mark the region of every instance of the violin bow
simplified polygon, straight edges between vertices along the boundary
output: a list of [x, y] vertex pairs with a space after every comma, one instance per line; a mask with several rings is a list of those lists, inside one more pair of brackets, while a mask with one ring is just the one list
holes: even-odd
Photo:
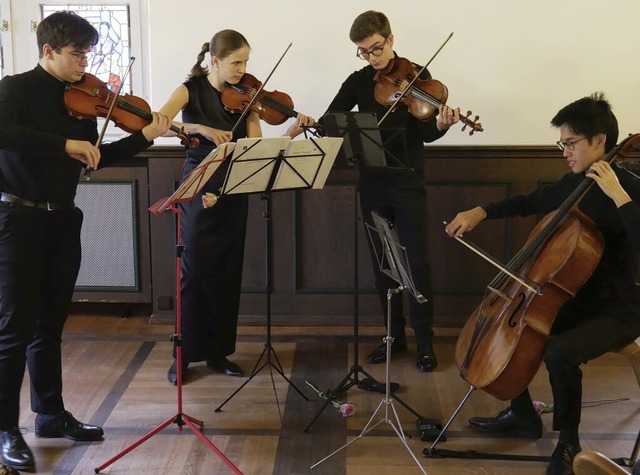
[[256, 101], [260, 93], [264, 88], [272, 75], [275, 71], [286, 54], [292, 45], [292, 41], [287, 47], [267, 77], [263, 82], [251, 99], [249, 103], [235, 124], [230, 133], [233, 134], [243, 119], [245, 118], [254, 102]]
[[[538, 295], [542, 295], [541, 291], [538, 285], [532, 282], [527, 282], [527, 278], [520, 277], [511, 272], [509, 269], [497, 260], [473, 244], [457, 236], [451, 236], [456, 240], [474, 252], [501, 271], [509, 276], [533, 292]], [[449, 223], [442, 221], [445, 226]]]
[[390, 113], [394, 110], [397, 105], [406, 95], [410, 91], [412, 87], [415, 82], [426, 69], [453, 36], [453, 32], [451, 32], [441, 45], [436, 51], [426, 64], [420, 70], [410, 82], [409, 84], [396, 99], [394, 103], [392, 103], [389, 109], [378, 123], [378, 126], [380, 126]]
[[[97, 148], [99, 147], [104, 137], [111, 116], [118, 97], [124, 84], [125, 80], [129, 73], [136, 58], [132, 56], [120, 82], [118, 86], [117, 92], [114, 92], [114, 97], [105, 119], [102, 129], [96, 142], [94, 146]], [[89, 180], [91, 176], [92, 169], [88, 165], [85, 167], [84, 174], [85, 180]]]

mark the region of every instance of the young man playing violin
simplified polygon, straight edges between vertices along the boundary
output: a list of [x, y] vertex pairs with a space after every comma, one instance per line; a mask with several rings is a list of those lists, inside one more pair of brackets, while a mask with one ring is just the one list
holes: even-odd
[[[432, 142], [443, 136], [451, 125], [459, 121], [459, 111], [441, 105], [436, 118], [421, 120], [410, 114], [405, 104], [399, 104], [380, 128], [387, 157], [387, 168], [360, 168], [357, 187], [359, 192], [362, 217], [365, 223], [373, 225], [371, 212], [375, 211], [394, 223], [402, 245], [406, 247], [411, 272], [417, 289], [428, 300], [422, 305], [410, 298], [410, 322], [415, 334], [417, 346], [417, 369], [428, 373], [436, 368], [437, 361], [433, 346], [433, 318], [434, 306], [430, 268], [427, 252], [427, 213], [426, 192], [423, 185], [424, 169], [424, 142]], [[351, 74], [344, 82], [326, 112], [350, 111], [357, 106], [359, 111], [376, 113], [379, 121], [389, 109], [374, 98], [377, 74], [389, 67], [397, 56], [393, 51], [394, 39], [388, 18], [382, 12], [366, 11], [354, 20], [349, 35], [356, 48], [356, 55], [369, 65]], [[391, 319], [392, 353], [406, 352], [405, 319], [402, 306], [402, 295], [397, 294], [392, 298]], [[376, 255], [383, 255], [370, 241], [369, 245], [375, 276], [375, 283], [383, 309], [385, 325], [387, 324], [387, 290], [398, 284], [379, 270]], [[374, 364], [386, 361], [386, 344], [382, 343], [368, 355], [368, 362]], [[405, 132], [393, 139], [397, 129], [401, 129]]]
[[[580, 422], [582, 397], [581, 364], [633, 342], [640, 334], [640, 287], [636, 286], [637, 255], [640, 250], [640, 178], [614, 163], [610, 164], [604, 157], [615, 147], [618, 136], [618, 124], [608, 102], [599, 93], [575, 101], [559, 111], [550, 123], [560, 129], [560, 139], [557, 143], [571, 171], [554, 183], [527, 195], [518, 195], [459, 213], [445, 229], [449, 236], [459, 236], [472, 230], [483, 220], [552, 212], [559, 208], [584, 179], [596, 182], [579, 202], [579, 210], [593, 221], [604, 239], [604, 251], [594, 271], [574, 296], [563, 305], [554, 320], [550, 338], [543, 355], [548, 372], [554, 401], [553, 430], [559, 431], [559, 440], [546, 471], [547, 475], [572, 474], [572, 460], [580, 450], [578, 427]], [[529, 391], [525, 391], [511, 401], [510, 406], [493, 417], [472, 417], [469, 421], [472, 426], [485, 432], [507, 434], [517, 437], [539, 438], [542, 434], [542, 421], [533, 406]]]
[[[180, 204], [180, 227], [182, 243], [187, 249], [182, 255], [181, 284], [182, 376], [184, 381], [190, 363], [203, 361], [216, 371], [231, 376], [243, 376], [242, 369], [228, 358], [235, 350], [248, 210], [248, 196], [241, 194], [224, 195], [220, 200], [212, 199], [222, 187], [229, 162], [227, 160], [202, 189], [200, 197]], [[182, 172], [183, 179], [214, 149], [221, 144], [246, 137], [262, 137], [259, 114], [252, 110], [238, 123], [243, 114], [228, 109], [222, 101], [222, 92], [228, 84], [237, 85], [245, 74], [250, 55], [250, 45], [242, 34], [234, 30], [226, 29], [216, 33], [209, 42], [203, 44], [187, 80], [176, 88], [160, 111], [173, 118], [182, 110], [182, 122], [174, 123], [184, 128], [185, 132], [195, 134], [200, 140], [199, 147], [188, 149]], [[300, 133], [302, 125], [311, 125], [316, 121], [300, 113], [286, 133], [292, 137]], [[166, 374], [170, 383], [177, 384], [177, 366], [175, 360]], [[210, 68], [202, 65], [207, 51], [210, 56]]]
[[3, 462], [16, 468], [31, 468], [34, 464], [33, 455], [23, 439], [19, 425], [20, 390], [27, 363], [31, 386], [31, 409], [36, 412], [35, 437], [60, 438], [82, 441], [99, 440], [104, 433], [101, 427], [80, 423], [65, 408], [62, 397], [61, 338], [80, 265], [80, 233], [83, 214], [74, 204], [78, 180], [84, 165], [94, 169], [134, 155], [148, 147], [153, 139], [165, 133], [170, 123], [167, 117], [155, 113], [150, 124], [130, 136], [113, 143], [96, 147], [98, 133], [95, 121], [78, 119], [69, 115], [64, 106], [65, 83], [80, 81], [88, 64], [87, 55], [99, 38], [96, 29], [82, 17], [70, 12], [57, 12], [44, 19], [36, 28], [40, 61], [33, 70], [0, 80], [0, 422], [0, 438]]

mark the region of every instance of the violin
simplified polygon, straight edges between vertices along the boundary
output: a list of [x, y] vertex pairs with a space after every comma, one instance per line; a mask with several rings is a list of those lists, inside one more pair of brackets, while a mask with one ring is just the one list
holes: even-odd
[[[439, 106], [444, 105], [448, 97], [448, 88], [438, 80], [432, 79], [424, 80], [416, 77], [416, 68], [407, 58], [396, 57], [391, 59], [386, 68], [376, 73], [375, 80], [374, 97], [379, 104], [386, 106], [392, 106], [409, 86], [411, 83], [411, 89], [399, 100], [407, 105], [410, 113], [415, 117], [421, 120], [428, 120], [437, 115]], [[460, 121], [464, 124], [462, 131], [470, 127], [469, 136], [477, 131], [481, 133], [484, 129], [479, 121], [479, 115], [475, 116], [473, 121], [469, 116], [473, 113], [469, 110], [465, 116], [460, 115]]]
[[287, 94], [276, 90], [270, 91], [260, 90], [262, 84], [259, 80], [250, 74], [245, 73], [238, 84], [233, 84], [227, 83], [221, 94], [221, 99], [224, 106], [229, 112], [239, 113], [243, 112], [247, 107], [259, 89], [260, 93], [251, 106], [251, 110], [257, 112], [260, 118], [271, 125], [279, 125], [285, 122], [289, 118], [298, 116], [298, 112], [293, 109], [294, 106], [291, 97]]
[[[109, 90], [106, 84], [94, 75], [85, 72], [83, 79], [75, 83], [67, 84], [64, 96], [64, 105], [72, 116], [83, 119], [94, 119], [107, 116], [113, 102], [115, 102], [110, 118], [116, 126], [129, 133], [140, 130], [153, 121], [153, 116], [149, 105], [144, 99], [130, 94], [118, 95]], [[172, 125], [169, 129], [175, 132], [183, 145], [191, 148], [199, 146], [199, 140], [188, 135], [179, 127]]]

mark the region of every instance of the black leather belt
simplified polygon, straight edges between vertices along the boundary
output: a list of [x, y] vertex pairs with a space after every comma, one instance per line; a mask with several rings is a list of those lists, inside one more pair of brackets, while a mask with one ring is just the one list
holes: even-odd
[[50, 211], [54, 211], [66, 209], [71, 209], [76, 206], [73, 202], [66, 204], [47, 201], [48, 202], [36, 202], [24, 199], [2, 191], [0, 194], [0, 202], [6, 203], [12, 206], [19, 207], [27, 207]]

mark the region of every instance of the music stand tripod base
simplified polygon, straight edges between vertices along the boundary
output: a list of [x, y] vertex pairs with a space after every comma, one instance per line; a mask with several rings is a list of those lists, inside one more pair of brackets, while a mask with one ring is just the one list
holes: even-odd
[[219, 157], [225, 154], [226, 148], [220, 147], [206, 158], [202, 162], [182, 184], [170, 198], [163, 198], [149, 208], [152, 213], [159, 214], [165, 211], [170, 211], [177, 215], [177, 237], [176, 268], [176, 333], [171, 336], [176, 346], [177, 392], [177, 410], [174, 415], [100, 466], [94, 468], [94, 472], [98, 473], [132, 451], [170, 425], [175, 423], [181, 432], [185, 425], [237, 475], [244, 475], [224, 453], [213, 444], [202, 431], [205, 425], [202, 421], [183, 413], [182, 379], [181, 295], [180, 289], [181, 275], [181, 255], [184, 249], [181, 243], [180, 228], [180, 210], [177, 204], [178, 202], [191, 200], [199, 192], [221, 161]]

